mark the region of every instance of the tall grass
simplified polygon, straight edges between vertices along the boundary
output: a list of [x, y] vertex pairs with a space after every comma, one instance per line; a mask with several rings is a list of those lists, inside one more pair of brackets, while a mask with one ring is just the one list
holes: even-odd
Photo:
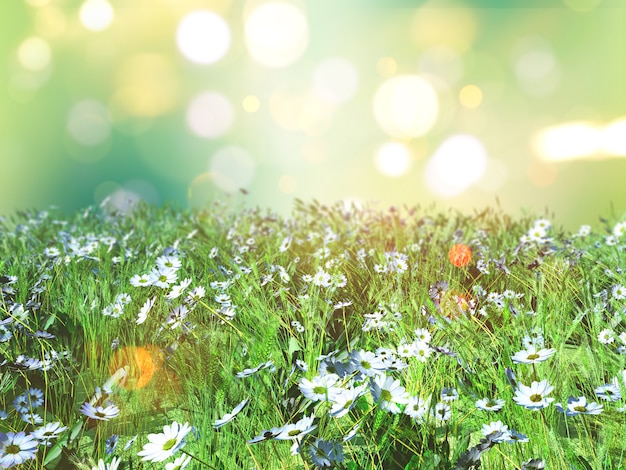
[[[284, 218], [262, 209], [231, 208], [219, 203], [196, 213], [141, 205], [129, 214], [93, 207], [69, 217], [53, 212], [24, 212], [3, 220], [0, 226], [0, 327], [1, 378], [0, 462], [10, 467], [16, 448], [8, 442], [19, 431], [35, 436], [45, 424], [58, 423], [62, 430], [25, 457], [24, 468], [92, 468], [98, 464], [122, 468], [163, 468], [184, 454], [191, 457], [187, 468], [278, 469], [329, 467], [348, 469], [440, 469], [483, 468], [626, 469], [625, 406], [621, 397], [625, 390], [626, 224], [614, 220], [572, 235], [554, 227], [543, 216], [514, 219], [492, 208], [469, 215], [418, 207], [381, 210], [296, 201], [292, 217]], [[138, 456], [150, 438], [175, 421], [194, 427], [166, 461], [157, 464]], [[552, 388], [547, 406], [532, 410], [518, 403], [522, 386], [545, 380]], [[108, 420], [91, 419], [78, 410], [87, 402], [116, 405], [120, 413]], [[315, 427], [290, 440], [275, 439], [288, 424], [300, 423], [311, 416]], [[32, 388], [43, 391], [43, 402], [22, 414], [14, 402]], [[540, 363], [528, 364], [515, 362], [512, 357], [531, 348], [556, 351]], [[455, 243], [470, 247], [473, 256], [467, 265], [455, 266], [447, 256]], [[347, 412], [334, 417], [337, 397], [353, 387], [361, 390]], [[307, 398], [307, 383], [323, 380], [332, 380], [323, 399]], [[504, 401], [500, 411], [487, 411], [476, 403], [485, 398]], [[224, 426], [214, 425], [246, 398], [242, 410]], [[159, 285], [158, 273], [138, 287], [136, 278], [157, 269], [167, 273]], [[359, 358], [369, 353], [377, 371], [366, 373]], [[155, 302], [142, 323], [137, 318], [149, 299]], [[421, 398], [411, 418], [409, 397]], [[394, 379], [402, 389], [383, 392]], [[574, 407], [577, 398], [585, 396], [587, 406]], [[591, 414], [592, 402], [603, 406], [598, 414]], [[105, 444], [115, 434], [118, 446]]]

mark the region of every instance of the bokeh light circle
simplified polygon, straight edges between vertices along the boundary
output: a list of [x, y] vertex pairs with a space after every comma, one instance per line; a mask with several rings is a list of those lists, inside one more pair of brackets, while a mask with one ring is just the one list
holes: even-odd
[[222, 94], [215, 92], [205, 92], [195, 97], [188, 106], [186, 118], [189, 126], [193, 133], [201, 137], [210, 139], [219, 137], [227, 132], [232, 126], [235, 116], [233, 107], [227, 98]]
[[452, 197], [460, 194], [480, 180], [487, 168], [488, 160], [486, 149], [480, 140], [472, 135], [464, 134], [457, 134], [446, 139], [435, 152], [428, 162], [424, 174], [425, 182], [432, 192], [443, 197]]
[[437, 94], [431, 85], [421, 77], [413, 75], [401, 75], [385, 81], [379, 88], [374, 97], [374, 113], [377, 123], [388, 135], [398, 138], [412, 138], [424, 135], [433, 127], [437, 119], [439, 108]]
[[357, 90], [359, 82], [359, 78], [357, 70], [351, 62], [342, 58], [330, 58], [318, 65], [314, 73], [313, 82], [314, 92], [321, 98], [327, 102], [333, 104], [340, 104], [345, 102], [352, 98]]
[[411, 154], [408, 148], [403, 144], [395, 142], [391, 142], [383, 145], [377, 150], [375, 158], [375, 165], [380, 172], [388, 176], [397, 177], [404, 175], [409, 169], [411, 165]]
[[17, 54], [19, 62], [25, 69], [33, 71], [39, 71], [45, 69], [49, 64], [51, 60], [51, 49], [48, 43], [40, 37], [30, 37], [21, 43], [18, 49]]
[[307, 19], [303, 12], [293, 5], [287, 3], [269, 2], [254, 9], [247, 18], [245, 24], [245, 42], [251, 56], [263, 66], [275, 68], [283, 67], [294, 63], [306, 50], [309, 40], [309, 32]]
[[229, 26], [223, 18], [215, 13], [205, 10], [199, 10], [187, 14], [180, 22], [177, 30], [176, 39], [179, 50], [188, 60], [200, 64], [211, 64], [219, 61], [227, 52], [231, 43], [231, 34]]
[[106, 30], [111, 24], [114, 18], [114, 10], [107, 0], [86, 0], [82, 5], [79, 11], [79, 17], [81, 22], [85, 28], [91, 31], [97, 32]]
[[94, 100], [84, 100], [75, 104], [71, 109], [68, 116], [66, 126], [70, 137], [76, 142], [84, 146], [96, 146], [108, 139], [111, 131], [111, 127], [108, 110], [102, 103]]
[[233, 193], [241, 188], [245, 188], [253, 179], [255, 171], [255, 164], [253, 159], [247, 151], [239, 147], [233, 146], [228, 146], [220, 149], [211, 157], [209, 168], [209, 172], [215, 184], [221, 189], [229, 193]]

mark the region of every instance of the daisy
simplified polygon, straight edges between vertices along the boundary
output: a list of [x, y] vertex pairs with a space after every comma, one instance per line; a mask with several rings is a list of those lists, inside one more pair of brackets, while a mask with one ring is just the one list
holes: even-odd
[[145, 274], [141, 275], [135, 275], [131, 278], [129, 282], [130, 282], [131, 286], [135, 287], [150, 286], [151, 284], [151, 279], [149, 275]]
[[214, 429], [218, 429], [232, 420], [236, 417], [238, 413], [242, 411], [242, 410], [249, 401], [248, 397], [241, 402], [229, 413], [225, 414], [222, 418], [215, 421], [213, 425], [214, 425]]
[[178, 270], [182, 265], [181, 261], [175, 256], [161, 256], [156, 259], [156, 264], [159, 270], [164, 269], [170, 269], [174, 271]]
[[372, 352], [362, 350], [358, 351], [354, 350], [350, 352], [350, 360], [363, 375], [367, 377], [383, 374], [386, 368], [383, 361]]
[[433, 349], [425, 342], [420, 340], [416, 340], [415, 345], [415, 357], [421, 362], [426, 362], [432, 353]]
[[181, 470], [185, 468], [189, 464], [191, 460], [191, 456], [189, 455], [185, 455], [178, 457], [174, 462], [170, 463], [166, 463], [165, 470]]
[[614, 342], [615, 340], [615, 333], [613, 330], [609, 329], [603, 329], [598, 335], [598, 340], [603, 344], [610, 344]]
[[98, 406], [94, 406], [88, 402], [85, 402], [79, 410], [81, 413], [92, 419], [107, 421], [118, 416], [120, 412], [119, 408], [113, 404], [106, 407]]
[[187, 423], [181, 425], [175, 421], [170, 425], [165, 425], [163, 429], [163, 433], [155, 434], [149, 434], [148, 439], [150, 442], [144, 445], [142, 451], [138, 452], [137, 456], [142, 456], [144, 461], [159, 462], [167, 459], [177, 452], [185, 443], [184, 439], [191, 430], [191, 426]]
[[440, 421], [447, 421], [451, 416], [451, 407], [444, 402], [440, 402], [435, 405], [435, 407], [432, 411], [432, 416]]
[[309, 450], [313, 463], [319, 467], [329, 467], [333, 466], [334, 462], [343, 462], [343, 452], [341, 444], [336, 441], [325, 441], [318, 438], [310, 445]]
[[404, 387], [401, 386], [399, 381], [385, 375], [380, 375], [370, 380], [370, 390], [375, 401], [380, 405], [381, 409], [391, 412], [393, 414], [397, 414], [401, 411], [397, 404], [407, 404], [409, 397]]
[[312, 415], [309, 417], [305, 416], [294, 424], [287, 424], [283, 426], [281, 432], [273, 438], [275, 439], [280, 440], [287, 440], [298, 439], [304, 435], [309, 433], [314, 430], [318, 426], [313, 424], [314, 415]]
[[181, 283], [177, 285], [172, 287], [171, 291], [165, 296], [169, 299], [174, 299], [179, 297], [187, 288], [191, 283], [191, 278], [185, 278]]
[[502, 409], [505, 403], [505, 401], [501, 399], [495, 399], [485, 398], [480, 400], [476, 401], [476, 406], [479, 410], [490, 411], [498, 411]]
[[189, 311], [187, 307], [182, 305], [176, 307], [171, 311], [166, 319], [166, 324], [170, 325], [170, 329], [174, 329], [181, 325], [187, 315]]
[[137, 324], [142, 324], [146, 321], [147, 317], [148, 314], [154, 305], [156, 298], [156, 296], [146, 300], [139, 312], [137, 316], [136, 323]]
[[445, 402], [457, 400], [459, 396], [458, 393], [455, 388], [451, 387], [450, 388], [446, 387], [445, 386], [442, 390], [441, 395], [441, 400]]
[[267, 440], [273, 439], [277, 436], [282, 432], [284, 427], [274, 427], [269, 430], [265, 430], [260, 433], [257, 437], [256, 435], [253, 439], [246, 441], [250, 444], [253, 444]]
[[576, 398], [571, 395], [568, 399], [568, 404], [566, 409], [563, 409], [561, 403], [556, 403], [555, 406], [559, 412], [563, 412], [568, 416], [572, 416], [580, 414], [585, 414], [596, 415], [602, 413], [603, 409], [603, 405], [596, 403], [597, 402], [587, 403], [586, 397], [582, 396]]
[[546, 396], [551, 393], [554, 388], [545, 379], [540, 382], [533, 381], [530, 387], [523, 385], [525, 384], [518, 383], [516, 394], [513, 400], [519, 405], [535, 411], [547, 407], [555, 399], [551, 397]]
[[515, 363], [536, 364], [544, 361], [550, 358], [554, 353], [555, 355], [556, 350], [552, 348], [548, 349], [543, 349], [537, 350], [535, 346], [531, 345], [525, 350], [520, 351], [515, 354], [511, 358]]
[[341, 379], [338, 375], [330, 373], [325, 375], [313, 377], [311, 381], [305, 378], [302, 378], [299, 385], [300, 390], [305, 397], [313, 401], [333, 401], [343, 391], [338, 387], [333, 386]]
[[423, 422], [425, 416], [428, 410], [429, 405], [427, 400], [422, 399], [421, 397], [415, 396], [410, 396], [407, 403], [403, 413], [414, 419], [419, 423]]
[[334, 397], [332, 406], [328, 413], [335, 418], [339, 418], [344, 416], [356, 405], [357, 401], [365, 392], [365, 385], [364, 385], [348, 389], [342, 389], [340, 393]]
[[[489, 425], [483, 424], [482, 429], [482, 434], [487, 438], [497, 443], [509, 440], [511, 436], [511, 432], [509, 431], [508, 426], [503, 424], [500, 420], [496, 422], [491, 422]], [[493, 438], [488, 437], [493, 435]], [[495, 434], [499, 434], [496, 437]]]
[[167, 268], [161, 269], [154, 269], [150, 272], [149, 276], [150, 280], [150, 284], [158, 287], [166, 289], [177, 280], [177, 274], [175, 270]]
[[618, 401], [621, 397], [621, 392], [619, 388], [616, 384], [606, 384], [596, 388], [594, 391], [599, 398], [609, 401]]
[[38, 442], [31, 434], [27, 435], [24, 431], [16, 433], [12, 432], [4, 433], [0, 433], [0, 468], [9, 468], [21, 464], [27, 460], [34, 459], [36, 455]]
[[62, 426], [60, 422], [56, 422], [52, 423], [49, 423], [33, 431], [30, 435], [45, 445], [50, 445], [50, 440], [56, 438], [68, 428], [66, 426]]
[[431, 341], [432, 337], [431, 333], [427, 330], [423, 328], [419, 328], [421, 329], [416, 329], [414, 332], [415, 335], [417, 340], [425, 343], [429, 343]]
[[122, 460], [118, 457], [114, 457], [110, 463], [105, 463], [103, 459], [99, 459], [97, 466], [93, 466], [91, 470], [117, 470], [118, 467], [121, 461]]

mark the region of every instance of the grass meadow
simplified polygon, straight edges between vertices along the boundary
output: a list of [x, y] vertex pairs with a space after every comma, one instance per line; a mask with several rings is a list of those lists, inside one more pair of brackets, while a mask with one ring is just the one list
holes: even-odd
[[195, 212], [141, 205], [125, 215], [102, 205], [68, 216], [55, 211], [25, 212], [1, 219], [0, 238], [0, 467], [32, 469], [315, 469], [615, 469], [626, 468], [626, 325], [626, 222], [602, 219], [571, 234], [551, 225], [549, 214], [515, 220], [493, 208], [469, 215], [420, 207], [380, 209], [296, 201], [291, 217], [219, 203]]

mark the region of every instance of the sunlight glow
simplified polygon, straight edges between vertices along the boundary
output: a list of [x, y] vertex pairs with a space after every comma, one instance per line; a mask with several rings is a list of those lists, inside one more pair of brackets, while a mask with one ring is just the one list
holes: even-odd
[[411, 161], [412, 157], [409, 149], [403, 144], [395, 142], [391, 142], [386, 144], [385, 144], [378, 149], [375, 158], [375, 164], [379, 171], [387, 176], [398, 177], [407, 173], [411, 165]]
[[44, 40], [38, 37], [31, 37], [22, 42], [18, 49], [17, 54], [19, 62], [25, 69], [33, 71], [39, 71], [45, 69], [49, 64], [51, 60], [51, 49], [48, 43]]
[[234, 121], [235, 116], [233, 107], [227, 98], [222, 94], [215, 92], [206, 92], [195, 97], [189, 105], [187, 109], [187, 123], [195, 135], [209, 139], [217, 138], [230, 130]]
[[114, 18], [114, 10], [107, 0], [86, 0], [81, 7], [79, 13], [79, 17], [81, 22], [85, 28], [91, 31], [97, 32], [106, 30], [111, 24]]
[[313, 79], [313, 86], [316, 94], [325, 101], [335, 105], [343, 103], [351, 99], [357, 91], [359, 80], [358, 74], [354, 65], [346, 59], [338, 58], [330, 58], [318, 65], [315, 71]]
[[424, 175], [425, 182], [432, 192], [443, 197], [453, 197], [459, 195], [481, 179], [487, 168], [488, 160], [486, 149], [480, 140], [472, 135], [464, 134], [457, 134], [446, 139], [439, 147], [427, 163]]
[[255, 169], [255, 164], [253, 159], [248, 152], [241, 148], [234, 146], [220, 148], [212, 157], [209, 166], [210, 174], [213, 181], [219, 188], [232, 194], [241, 188], [245, 188], [253, 180]]
[[606, 154], [618, 156], [626, 156], [626, 118], [622, 118], [611, 123], [604, 128], [601, 134], [601, 148]]
[[552, 127], [546, 129], [536, 135], [532, 143], [534, 149], [542, 160], [547, 161], [563, 161], [588, 157], [592, 156], [599, 151], [601, 134], [600, 129], [588, 122], [575, 122]]
[[432, 86], [425, 79], [412, 75], [403, 75], [386, 80], [376, 92], [374, 99], [374, 113], [377, 123], [388, 135], [398, 138], [412, 138], [424, 135], [432, 128], [436, 121], [439, 109], [437, 96]]
[[231, 43], [231, 33], [228, 25], [222, 17], [210, 11], [203, 10], [199, 10], [190, 13], [183, 18], [178, 26], [176, 37], [178, 47], [181, 53], [190, 61], [200, 64], [211, 64], [220, 60], [227, 52]]
[[293, 5], [286, 3], [272, 3], [264, 4], [253, 10], [245, 23], [245, 38], [248, 51], [257, 62], [267, 67], [278, 68], [292, 64], [304, 53], [309, 41], [309, 33], [307, 20], [303, 12]]

